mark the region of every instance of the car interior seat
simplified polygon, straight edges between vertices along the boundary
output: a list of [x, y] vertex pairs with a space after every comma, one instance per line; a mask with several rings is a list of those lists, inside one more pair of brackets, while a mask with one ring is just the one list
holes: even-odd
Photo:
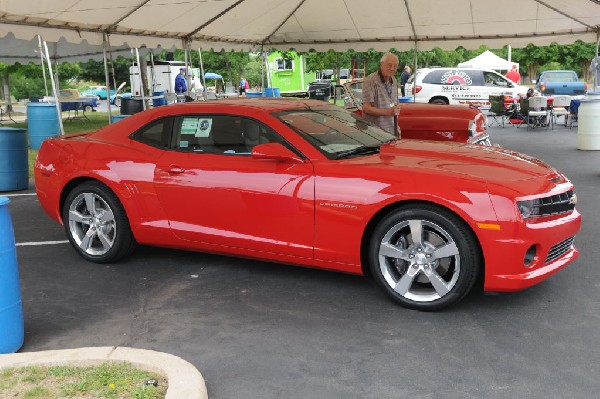
[[215, 147], [216, 147], [223, 153], [246, 153], [246, 147], [242, 131], [242, 122], [241, 118], [221, 117], [223, 118], [216, 118], [213, 122], [212, 132], [213, 134]]
[[248, 153], [252, 151], [253, 147], [259, 144], [269, 143], [268, 141], [261, 133], [261, 129], [259, 123], [251, 120], [244, 120], [244, 129], [243, 134], [244, 138], [244, 142]]

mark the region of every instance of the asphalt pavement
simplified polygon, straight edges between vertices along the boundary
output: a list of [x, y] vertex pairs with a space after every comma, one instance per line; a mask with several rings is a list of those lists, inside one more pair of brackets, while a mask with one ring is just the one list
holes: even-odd
[[457, 306], [442, 312], [426, 313], [404, 309], [389, 301], [368, 278], [237, 258], [141, 246], [133, 255], [116, 264], [101, 265], [84, 262], [66, 242], [64, 230], [43, 213], [31, 189], [12, 193], [9, 209], [13, 219], [21, 281], [26, 340], [21, 352], [89, 347], [129, 347], [164, 352], [183, 358], [202, 372], [210, 398], [309, 398], [332, 399], [347, 398], [588, 398], [600, 396], [600, 271], [596, 264], [600, 254], [600, 214], [596, 206], [600, 193], [600, 151], [577, 151], [577, 129], [490, 128], [491, 141], [542, 159], [565, 173], [576, 185], [584, 225], [575, 242], [582, 254], [573, 264], [539, 285], [519, 293], [488, 295], [472, 293]]

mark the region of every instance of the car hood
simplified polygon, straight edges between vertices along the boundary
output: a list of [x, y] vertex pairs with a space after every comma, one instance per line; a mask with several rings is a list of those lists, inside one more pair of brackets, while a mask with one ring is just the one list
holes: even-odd
[[521, 153], [496, 147], [412, 140], [400, 140], [396, 142], [382, 146], [378, 157], [370, 157], [372, 162], [376, 162], [387, 166], [406, 169], [416, 172], [420, 170], [434, 171], [438, 174], [459, 175], [501, 184], [508, 182], [524, 181], [544, 177], [555, 176], [562, 179], [562, 175], [542, 161]]

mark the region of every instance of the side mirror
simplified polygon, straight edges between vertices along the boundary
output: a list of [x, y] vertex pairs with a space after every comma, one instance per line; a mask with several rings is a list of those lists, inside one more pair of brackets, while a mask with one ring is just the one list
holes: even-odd
[[293, 152], [281, 144], [279, 143], [268, 143], [264, 144], [260, 144], [253, 147], [251, 154], [252, 159], [271, 160], [287, 163], [298, 164], [304, 163], [304, 160], [302, 159]]

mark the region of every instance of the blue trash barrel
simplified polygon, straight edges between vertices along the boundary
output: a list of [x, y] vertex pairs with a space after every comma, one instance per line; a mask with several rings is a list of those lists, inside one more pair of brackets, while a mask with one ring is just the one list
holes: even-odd
[[24, 337], [24, 326], [19, 281], [14, 234], [10, 216], [7, 205], [10, 200], [6, 197], [0, 196], [0, 354], [14, 353], [23, 345]]
[[278, 97], [282, 96], [280, 94], [280, 88], [273, 88], [273, 97]]
[[22, 190], [28, 188], [29, 178], [27, 138], [27, 130], [23, 128], [8, 128], [0, 127], [0, 191], [5, 191]]
[[156, 96], [162, 96], [162, 98], [154, 99], [153, 100], [153, 106], [155, 107], [159, 106], [166, 105], [165, 92], [163, 91], [156, 91], [158, 92], [153, 92], [153, 97]]
[[265, 91], [265, 97], [273, 97], [274, 95], [273, 88], [267, 87], [266, 86], [264, 93]]
[[119, 121], [130, 115], [126, 115], [122, 114], [124, 115], [113, 115], [112, 118], [112, 122], [114, 123]]
[[51, 137], [58, 136], [60, 131], [57, 112], [55, 104], [49, 103], [35, 103], [29, 102], [27, 105], [27, 117], [29, 137], [29, 144], [32, 149], [39, 149], [42, 143], [46, 138]]

